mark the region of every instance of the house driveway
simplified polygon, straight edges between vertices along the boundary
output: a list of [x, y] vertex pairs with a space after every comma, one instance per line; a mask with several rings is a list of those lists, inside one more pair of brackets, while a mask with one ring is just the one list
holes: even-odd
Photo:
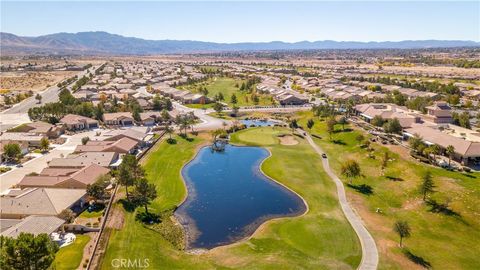
[[[347, 201], [345, 190], [342, 182], [331, 169], [327, 158], [322, 158], [322, 162], [324, 169], [335, 184], [337, 189], [337, 194], [340, 205], [344, 214], [356, 233], [360, 241], [362, 249], [362, 259], [358, 268], [361, 270], [370, 270], [377, 269], [379, 257], [375, 241], [364, 225], [361, 219], [354, 211]], [[307, 140], [311, 146], [320, 156], [324, 153], [320, 147], [316, 144], [307, 132], [305, 132]], [[303, 134], [303, 131], [299, 132]]]
[[39, 157], [33, 159], [23, 164], [23, 167], [17, 167], [1, 175], [0, 176], [0, 194], [4, 193], [10, 188], [15, 185], [22, 180], [24, 176], [32, 172], [39, 173], [48, 166], [48, 162], [55, 158], [58, 158], [66, 156], [74, 151], [77, 145], [81, 144], [81, 138], [88, 136], [93, 139], [95, 135], [95, 131], [88, 131], [86, 132], [78, 133], [71, 136], [64, 136], [68, 139], [64, 144], [56, 146], [48, 153]]

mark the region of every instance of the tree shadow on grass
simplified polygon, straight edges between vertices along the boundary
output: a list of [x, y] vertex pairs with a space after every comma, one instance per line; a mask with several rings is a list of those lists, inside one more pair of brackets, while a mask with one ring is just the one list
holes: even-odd
[[128, 212], [132, 212], [136, 209], [137, 205], [131, 201], [126, 199], [120, 199], [118, 202], [123, 205], [124, 210]]
[[177, 140], [173, 138], [170, 138], [166, 140], [168, 144], [174, 145], [172, 144], [177, 144]]
[[332, 133], [346, 133], [351, 132], [354, 130], [351, 128], [346, 128], [344, 129], [337, 129]]
[[450, 216], [460, 217], [460, 214], [449, 208], [449, 204], [447, 203], [440, 203], [432, 199], [431, 199], [426, 202], [431, 208], [429, 211], [433, 213], [440, 213], [445, 215]]
[[463, 173], [463, 175], [470, 178], [474, 179], [478, 178], [476, 176], [469, 173]]
[[304, 136], [300, 134], [296, 133], [294, 133], [294, 136], [296, 136], [300, 138], [304, 139]]
[[191, 142], [195, 139], [187, 136], [189, 135], [182, 134], [179, 135], [179, 136], [189, 142]]
[[342, 140], [334, 139], [336, 140], [332, 140], [333, 143], [339, 145], [346, 145], [346, 143]]
[[390, 176], [386, 176], [387, 179], [393, 181], [404, 181], [404, 179], [399, 177]]
[[141, 211], [143, 212], [138, 212], [135, 217], [136, 220], [146, 224], [150, 224], [159, 223], [161, 222], [161, 218], [160, 215], [153, 213], [148, 213]]
[[357, 185], [351, 184], [347, 184], [347, 186], [357, 191], [358, 192], [363, 194], [369, 196], [373, 194], [373, 188], [370, 186], [365, 184]]
[[403, 249], [403, 251], [402, 251], [407, 258], [411, 261], [418, 265], [422, 266], [422, 267], [430, 269], [431, 268], [431, 264], [423, 258], [412, 253], [407, 249]]

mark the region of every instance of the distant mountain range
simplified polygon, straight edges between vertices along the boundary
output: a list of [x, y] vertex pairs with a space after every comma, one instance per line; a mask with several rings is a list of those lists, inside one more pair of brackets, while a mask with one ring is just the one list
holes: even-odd
[[23, 37], [8, 33], [0, 32], [0, 43], [2, 54], [99, 54], [132, 55], [214, 52], [239, 51], [256, 51], [334, 49], [407, 49], [459, 47], [480, 47], [480, 42], [453, 40], [424, 40], [389, 42], [370, 42], [336, 41], [327, 40], [310, 42], [305, 41], [290, 43], [278, 41], [266, 42], [220, 43], [185, 40], [149, 40], [112, 34], [104, 32], [59, 33], [34, 37]]

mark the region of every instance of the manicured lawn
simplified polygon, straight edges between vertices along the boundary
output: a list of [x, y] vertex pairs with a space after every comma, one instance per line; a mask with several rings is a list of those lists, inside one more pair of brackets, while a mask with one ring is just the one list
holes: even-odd
[[[245, 91], [240, 91], [236, 85], [237, 83], [240, 87], [243, 81], [227, 77], [214, 77], [206, 81], [192, 85], [186, 85], [179, 88], [187, 90], [197, 93], [199, 87], [206, 87], [208, 91], [208, 97], [212, 98], [219, 93], [222, 93], [225, 99], [223, 102], [227, 103], [231, 106], [231, 97], [234, 92], [238, 100], [237, 106], [255, 106], [251, 98], [251, 94], [249, 94]], [[271, 105], [272, 103], [270, 95], [258, 95], [259, 99], [258, 105]], [[195, 108], [204, 108], [201, 104], [194, 105], [195, 106], [199, 105], [200, 106]], [[206, 109], [210, 106], [205, 105]]]
[[[293, 189], [307, 201], [310, 209], [304, 216], [271, 221], [259, 228], [250, 240], [214, 249], [200, 255], [193, 255], [177, 250], [158, 233], [145, 227], [135, 220], [134, 214], [125, 212], [124, 225], [123, 230], [113, 230], [102, 269], [108, 269], [113, 258], [149, 258], [152, 269], [221, 269], [226, 268], [247, 269], [354, 269], [360, 263], [361, 253], [359, 242], [355, 234], [345, 219], [337, 203], [335, 187], [332, 181], [328, 179], [321, 168], [319, 158], [304, 141], [298, 138], [300, 144], [293, 146], [278, 145], [276, 134], [290, 132], [286, 129], [276, 130], [269, 128], [254, 128], [241, 131], [232, 136], [232, 142], [253, 145], [267, 143], [272, 156], [263, 163], [262, 170], [267, 174]], [[162, 142], [151, 154], [145, 163], [147, 178], [158, 186], [158, 197], [151, 207], [152, 211], [161, 211], [180, 204], [186, 194], [184, 183], [180, 176], [181, 167], [194, 156], [197, 147], [207, 139], [197, 138], [191, 143], [177, 137], [177, 144], [172, 145]]]
[[90, 240], [90, 235], [76, 235], [76, 239], [74, 243], [60, 249], [57, 253], [54, 261], [51, 267], [58, 270], [65, 269], [76, 269], [80, 266], [83, 255], [84, 248]]
[[[352, 182], [356, 185], [364, 184], [371, 187], [374, 192], [370, 195], [362, 194], [351, 188], [347, 188], [347, 196], [365, 221], [369, 230], [373, 235], [380, 250], [380, 269], [410, 269], [419, 265], [409, 261], [398, 246], [398, 236], [393, 231], [393, 225], [396, 220], [407, 220], [412, 230], [412, 236], [405, 241], [406, 248], [414, 255], [422, 258], [434, 268], [443, 269], [480, 269], [480, 262], [477, 257], [480, 249], [480, 183], [480, 173], [468, 174], [448, 171], [419, 163], [409, 158], [398, 154], [381, 145], [373, 144], [375, 159], [369, 158], [367, 150], [361, 148], [355, 138], [361, 131], [341, 132], [341, 125], [336, 125], [337, 132], [332, 136], [337, 143], [330, 141], [326, 129], [325, 121], [321, 122], [315, 118], [315, 125], [310, 133], [322, 136], [322, 139], [314, 139], [327, 153], [331, 165], [340, 177], [340, 164], [347, 159], [353, 159], [359, 162], [364, 176]], [[428, 170], [432, 173], [435, 183], [437, 192], [430, 197], [441, 203], [450, 201], [449, 208], [454, 211], [446, 214], [430, 212], [432, 207], [424, 204], [418, 190], [422, 175]], [[391, 159], [383, 176], [381, 170], [381, 158], [387, 150]], [[311, 112], [303, 112], [298, 114], [301, 118], [300, 124], [305, 127], [307, 119], [314, 118]], [[376, 213], [377, 207], [382, 213]], [[346, 184], [347, 179], [343, 178]]]
[[92, 218], [101, 217], [103, 214], [105, 206], [101, 205], [97, 205], [93, 210], [89, 212], [87, 209], [82, 212], [79, 216], [79, 218]]
[[197, 109], [208, 109], [213, 108], [214, 103], [210, 103], [208, 104], [185, 104], [186, 107]]

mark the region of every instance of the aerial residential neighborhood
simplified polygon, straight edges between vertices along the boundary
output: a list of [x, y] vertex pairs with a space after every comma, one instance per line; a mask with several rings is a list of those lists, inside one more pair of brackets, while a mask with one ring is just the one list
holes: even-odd
[[[0, 35], [0, 269], [458, 269], [479, 269], [480, 229], [480, 11], [478, 2], [301, 2], [128, 2], [116, 3], [99, 1], [71, 3], [51, 2], [2, 2], [2, 23]], [[403, 9], [410, 13], [408, 22], [398, 17]], [[376, 20], [359, 15], [376, 13]], [[44, 18], [55, 18], [57, 24]]]

